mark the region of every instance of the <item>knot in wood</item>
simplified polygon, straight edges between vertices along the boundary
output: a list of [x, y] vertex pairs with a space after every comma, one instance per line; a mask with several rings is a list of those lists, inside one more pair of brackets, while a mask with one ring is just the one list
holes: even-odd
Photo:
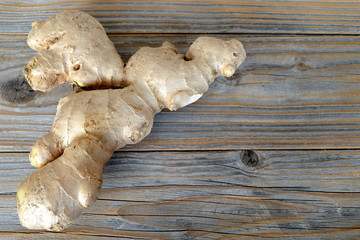
[[31, 86], [27, 83], [26, 79], [22, 77], [20, 77], [9, 81], [2, 85], [0, 89], [0, 94], [1, 98], [10, 103], [21, 104], [28, 102], [34, 98], [38, 93], [38, 91], [36, 91], [32, 90]]
[[306, 63], [306, 59], [301, 58], [297, 58], [296, 57], [294, 66], [297, 70], [302, 71], [306, 71], [314, 68]]
[[251, 167], [257, 167], [259, 164], [259, 158], [256, 152], [252, 150], [245, 150], [240, 153], [240, 157], [242, 161], [246, 166]]

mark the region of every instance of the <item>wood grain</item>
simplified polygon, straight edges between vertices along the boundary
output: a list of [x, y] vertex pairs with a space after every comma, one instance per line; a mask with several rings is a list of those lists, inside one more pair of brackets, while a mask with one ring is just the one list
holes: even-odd
[[7, 33], [18, 33], [27, 34], [34, 19], [43, 19], [60, 11], [73, 9], [86, 11], [99, 19], [108, 32], [119, 33], [254, 33], [330, 34], [360, 34], [359, 16], [360, 10], [360, 2], [356, 1], [315, 0], [311, 1], [299, 0], [284, 1], [270, 0], [260, 0], [256, 1], [246, 0], [221, 1], [215, 0], [200, 1], [186, 0], [170, 0], [150, 1], [146, 0], [128, 1], [108, 0], [104, 1], [82, 0], [76, 2], [67, 0], [25, 1], [3, 0], [0, 4], [0, 32]]
[[[0, 239], [7, 239], [135, 239], [331, 239], [360, 239], [360, 150], [352, 150], [360, 147], [360, 87], [359, 83], [360, 65], [360, 1], [313, 0], [249, 0], [225, 1], [161, 0], [157, 1], [139, 0], [135, 1], [51, 0], [44, 1], [2, 0], [0, 6]], [[195, 38], [205, 34], [225, 39], [236, 38], [243, 42], [248, 54], [246, 61], [231, 79], [218, 78], [204, 97], [197, 103], [175, 112], [164, 111], [156, 116], [152, 133], [141, 144], [129, 146], [115, 153], [105, 167], [103, 189], [96, 204], [85, 212], [69, 229], [59, 233], [27, 230], [20, 226], [16, 209], [16, 193], [19, 183], [34, 170], [28, 162], [28, 152], [35, 141], [50, 130], [58, 102], [61, 97], [73, 93], [73, 86], [63, 86], [50, 93], [33, 92], [24, 80], [22, 69], [35, 52], [26, 46], [26, 36], [34, 19], [43, 19], [65, 9], [85, 10], [101, 22], [125, 61], [142, 46], [158, 46], [164, 41], [172, 41], [183, 54]], [[335, 150], [314, 150], [310, 149], [339, 149]]]
[[[226, 35], [219, 38], [237, 38], [243, 42], [248, 54], [246, 61], [231, 79], [219, 78], [212, 84], [208, 93], [196, 103], [176, 112], [165, 111], [156, 116], [153, 131], [144, 141], [137, 145], [129, 146], [124, 150], [178, 150], [275, 149], [309, 149], [360, 148], [360, 87], [359, 83], [360, 65], [359, 55], [360, 47], [360, 37], [294, 37], [278, 36], [278, 37]], [[5, 49], [4, 63], [0, 65], [1, 81], [2, 86], [18, 86], [19, 91], [12, 87], [0, 87], [0, 151], [29, 151], [35, 140], [50, 130], [56, 109], [56, 105], [61, 96], [72, 93], [72, 86], [65, 86], [51, 93], [41, 94], [34, 93], [25, 87], [21, 88], [23, 79], [21, 69], [34, 53], [29, 50], [21, 36], [2, 35], [0, 49]], [[158, 46], [165, 40], [174, 42], [183, 53], [198, 35], [176, 35], [111, 35], [111, 39], [115, 42], [120, 54], [126, 59], [140, 47], [145, 45]]]
[[360, 150], [332, 150], [330, 151], [254, 151], [252, 157], [257, 156], [258, 161], [251, 167], [243, 156], [242, 151], [144, 152], [121, 152], [115, 154], [105, 167], [103, 189], [96, 204], [85, 212], [69, 229], [61, 233], [48, 233], [24, 230], [19, 224], [16, 212], [16, 200], [15, 193], [19, 182], [34, 170], [28, 163], [26, 153], [4, 153], [0, 155], [1, 168], [0, 173], [0, 238], [7, 239], [30, 236], [35, 239], [46, 239], [50, 238], [63, 239], [104, 239], [108, 238], [133, 239], [208, 239], [271, 238], [278, 237], [282, 239], [356, 239], [360, 237]]

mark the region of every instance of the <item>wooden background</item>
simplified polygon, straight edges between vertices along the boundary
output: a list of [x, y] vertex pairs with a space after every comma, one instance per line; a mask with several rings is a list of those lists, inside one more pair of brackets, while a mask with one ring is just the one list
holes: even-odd
[[[0, 239], [162, 239], [360, 239], [360, 1], [311, 0], [203, 1], [176, 0], [150, 1], [114, 1], [1, 0], [0, 5]], [[115, 43], [118, 51], [126, 60], [142, 46], [158, 46], [164, 41], [172, 41], [184, 54], [194, 38], [204, 35], [227, 39], [236, 38], [243, 42], [248, 57], [232, 79], [219, 78], [212, 84], [208, 93], [196, 103], [176, 112], [165, 111], [157, 115], [152, 133], [141, 144], [129, 146], [116, 152], [105, 167], [103, 189], [96, 204], [85, 212], [71, 227], [60, 233], [27, 230], [20, 226], [16, 210], [16, 193], [19, 183], [35, 169], [28, 162], [28, 154], [35, 140], [50, 130], [59, 98], [73, 92], [72, 86], [64, 86], [50, 93], [33, 92], [24, 80], [22, 69], [35, 52], [26, 46], [26, 38], [34, 19], [42, 19], [66, 9], [83, 10], [91, 14], [103, 24], [109, 36]]]

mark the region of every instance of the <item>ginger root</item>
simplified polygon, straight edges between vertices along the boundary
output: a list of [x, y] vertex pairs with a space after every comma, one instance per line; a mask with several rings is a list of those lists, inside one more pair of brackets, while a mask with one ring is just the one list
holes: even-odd
[[[246, 55], [241, 43], [236, 40], [225, 41], [209, 37], [200, 37], [191, 46], [185, 57], [177, 51], [173, 44], [166, 42], [159, 48], [143, 47], [131, 57], [124, 70], [123, 78], [128, 86], [121, 89], [110, 89], [85, 91], [67, 96], [60, 100], [52, 129], [49, 133], [36, 142], [30, 154], [30, 160], [33, 165], [39, 168], [20, 184], [17, 195], [18, 203], [18, 212], [21, 224], [29, 229], [43, 229], [55, 231], [59, 231], [69, 226], [80, 214], [83, 209], [92, 205], [96, 199], [101, 187], [103, 167], [116, 149], [139, 142], [150, 133], [153, 123], [154, 115], [164, 108], [174, 110], [194, 102], [202, 96], [216, 77], [220, 75], [230, 77], [244, 60]], [[103, 61], [98, 64], [107, 65]]]
[[86, 87], [94, 89], [105, 88], [115, 88], [121, 86], [124, 73], [124, 64], [117, 52], [113, 43], [107, 36], [101, 24], [94, 18], [86, 13], [78, 11], [65, 11], [44, 20], [37, 20], [32, 25], [32, 29], [29, 34], [27, 42], [30, 48], [38, 51], [37, 55], [32, 58], [24, 70], [25, 76], [28, 82], [34, 90], [47, 91], [54, 89], [60, 84], [68, 82], [74, 83], [81, 87]]

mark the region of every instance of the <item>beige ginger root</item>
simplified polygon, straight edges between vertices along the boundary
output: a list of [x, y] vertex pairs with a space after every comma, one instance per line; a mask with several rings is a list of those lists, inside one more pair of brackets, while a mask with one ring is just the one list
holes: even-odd
[[21, 224], [29, 229], [43, 229], [55, 231], [59, 231], [69, 226], [80, 214], [83, 209], [92, 205], [96, 199], [101, 187], [103, 167], [116, 149], [140, 142], [151, 131], [154, 115], [161, 111], [164, 107], [175, 110], [195, 101], [202, 96], [216, 77], [220, 75], [229, 77], [233, 75], [235, 71], [245, 58], [245, 52], [241, 43], [236, 40], [225, 41], [208, 37], [200, 37], [191, 46], [186, 55], [186, 61], [183, 55], [178, 54], [175, 46], [168, 42], [157, 48], [144, 47], [131, 57], [125, 68], [125, 73], [124, 77], [129, 85], [122, 89], [113, 89], [85, 91], [64, 97], [58, 104], [58, 110], [51, 131], [36, 142], [30, 154], [30, 162], [39, 169], [31, 174], [19, 187], [17, 195], [18, 203], [18, 212]]
[[24, 71], [27, 80], [34, 90], [47, 91], [54, 89], [60, 84], [68, 82], [74, 83], [82, 87], [88, 87], [93, 89], [121, 87], [124, 71], [123, 62], [117, 52], [113, 43], [107, 36], [101, 24], [94, 18], [86, 13], [78, 11], [65, 11], [44, 20], [37, 20], [32, 25], [32, 29], [29, 34], [27, 42], [30, 47], [38, 52], [27, 65]]

